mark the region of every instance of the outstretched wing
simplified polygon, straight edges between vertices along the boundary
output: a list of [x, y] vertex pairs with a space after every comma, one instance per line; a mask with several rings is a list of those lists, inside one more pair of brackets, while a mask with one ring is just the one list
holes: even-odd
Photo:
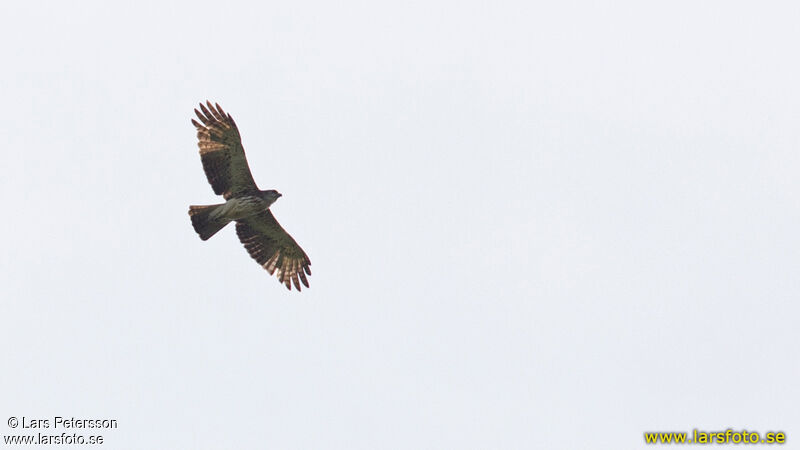
[[248, 165], [238, 129], [230, 114], [225, 113], [218, 104], [214, 105], [207, 101], [207, 107], [201, 103], [199, 108], [203, 111], [194, 110], [202, 124], [192, 119], [192, 123], [197, 129], [198, 145], [204, 170], [216, 195], [223, 195], [227, 199], [237, 195], [258, 190], [251, 173]]
[[291, 290], [292, 282], [297, 290], [301, 291], [300, 282], [307, 287], [310, 287], [306, 275], [311, 275], [310, 267], [311, 263], [308, 257], [302, 249], [296, 242], [280, 225], [269, 210], [237, 221], [236, 226], [237, 235], [253, 259], [271, 274], [277, 273], [278, 280]]

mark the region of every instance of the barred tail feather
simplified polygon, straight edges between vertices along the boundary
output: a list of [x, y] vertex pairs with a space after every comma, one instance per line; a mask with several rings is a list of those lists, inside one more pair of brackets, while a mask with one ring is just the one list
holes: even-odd
[[230, 220], [216, 217], [212, 217], [213, 212], [218, 208], [224, 206], [224, 204], [197, 206], [193, 205], [189, 207], [189, 213], [193, 227], [202, 240], [207, 240], [228, 224]]

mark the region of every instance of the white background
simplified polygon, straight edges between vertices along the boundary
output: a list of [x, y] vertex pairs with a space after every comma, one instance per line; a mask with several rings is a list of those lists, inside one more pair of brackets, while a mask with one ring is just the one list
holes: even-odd
[[[0, 8], [2, 189], [0, 434], [9, 435], [6, 418], [116, 418], [121, 426], [105, 433], [105, 448], [282, 449], [386, 449], [644, 448], [643, 432], [740, 429], [786, 431], [791, 449], [800, 437], [799, 329], [800, 116], [799, 7], [796, 2], [599, 2], [359, 1], [254, 3], [205, 2], [7, 2]], [[191, 229], [187, 205], [218, 203], [202, 171], [190, 118], [198, 100], [218, 101], [237, 120], [254, 176], [262, 189], [275, 188], [285, 194], [271, 209], [313, 261], [310, 290], [289, 292], [249, 258], [230, 226], [205, 243]]]

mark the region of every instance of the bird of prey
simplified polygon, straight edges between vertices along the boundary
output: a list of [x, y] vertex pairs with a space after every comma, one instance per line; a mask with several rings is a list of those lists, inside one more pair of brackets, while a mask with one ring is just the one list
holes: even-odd
[[278, 223], [269, 208], [282, 195], [275, 190], [260, 190], [254, 180], [247, 162], [239, 131], [231, 115], [223, 111], [219, 104], [213, 105], [207, 101], [205, 106], [200, 102], [200, 111], [194, 110], [200, 121], [191, 120], [197, 131], [199, 152], [206, 176], [215, 193], [224, 197], [225, 203], [202, 206], [189, 206], [189, 214], [193, 227], [203, 241], [208, 239], [232, 221], [236, 221], [236, 231], [240, 240], [252, 258], [272, 275], [276, 274], [278, 280], [290, 290], [293, 283], [297, 291], [301, 291], [300, 283], [309, 288], [306, 275], [311, 275], [309, 258], [298, 244]]

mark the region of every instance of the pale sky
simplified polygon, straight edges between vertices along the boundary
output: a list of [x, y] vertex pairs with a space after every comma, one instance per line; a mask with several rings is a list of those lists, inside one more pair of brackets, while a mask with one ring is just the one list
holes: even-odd
[[[643, 449], [643, 431], [739, 430], [785, 431], [790, 449], [800, 440], [799, 382], [800, 145], [800, 5], [795, 2], [684, 1], [390, 2], [50, 2], [7, 2], [0, 6], [2, 186], [0, 282], [4, 371], [0, 371], [0, 436], [37, 432], [6, 425], [9, 418], [116, 418], [120, 428], [103, 431], [105, 449]], [[312, 259], [311, 289], [289, 292], [248, 257], [230, 225], [205, 243], [192, 231], [187, 205], [219, 203], [206, 180], [197, 151], [192, 109], [206, 99], [218, 102], [238, 123], [252, 171], [259, 187], [284, 193], [271, 210]]]

